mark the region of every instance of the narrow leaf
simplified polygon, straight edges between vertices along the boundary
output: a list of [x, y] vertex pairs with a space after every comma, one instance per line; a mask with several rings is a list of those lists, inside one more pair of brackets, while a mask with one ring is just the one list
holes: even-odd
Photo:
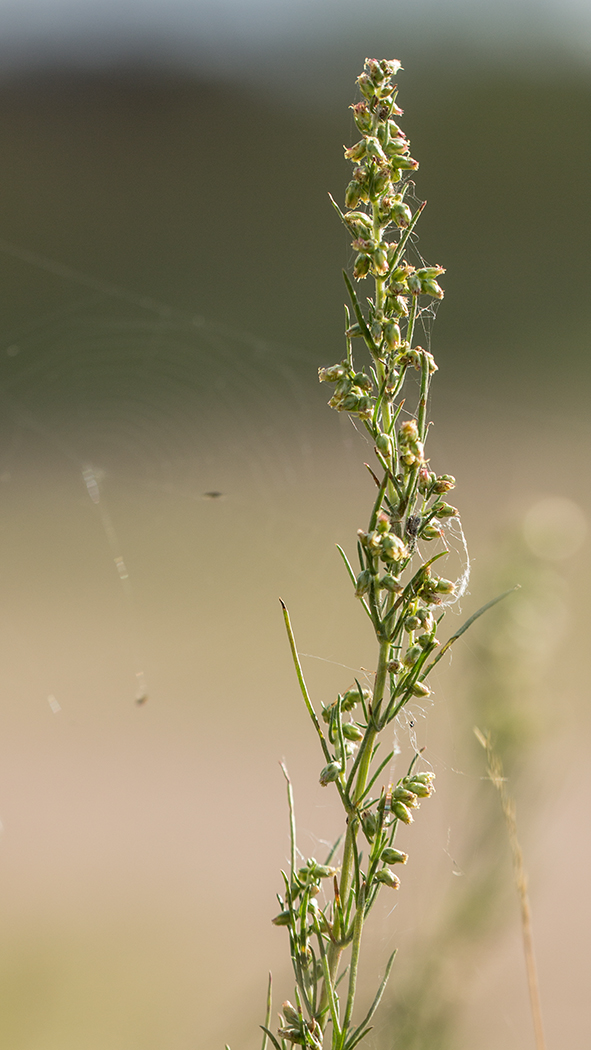
[[435, 658], [434, 658], [420, 677], [420, 681], [424, 680], [431, 670], [439, 661], [455, 641], [461, 637], [477, 619], [495, 605], [503, 600], [511, 594], [520, 589], [520, 585], [518, 584], [499, 595], [484, 605], [473, 614], [460, 628], [457, 632], [449, 638]]

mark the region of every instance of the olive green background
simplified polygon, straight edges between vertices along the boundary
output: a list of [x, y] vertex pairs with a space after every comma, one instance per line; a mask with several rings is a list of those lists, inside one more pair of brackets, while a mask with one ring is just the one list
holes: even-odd
[[[342, 59], [297, 55], [308, 92], [139, 68], [25, 74], [0, 81], [0, 404], [1, 819], [1, 1042], [12, 1050], [213, 1050], [228, 1041], [234, 1050], [257, 1047], [268, 966], [275, 970], [278, 1005], [289, 993], [285, 938], [269, 922], [288, 845], [281, 757], [294, 777], [305, 854], [322, 852], [333, 834], [334, 800], [316, 784], [320, 761], [293, 683], [277, 596], [291, 609], [316, 703], [351, 685], [352, 669], [372, 668], [372, 644], [334, 550], [336, 541], [351, 549], [372, 492], [362, 464], [373, 453], [348, 422], [329, 412], [315, 370], [341, 358], [344, 291], [340, 272], [352, 255], [326, 194], [340, 198], [349, 173], [340, 149], [354, 134], [348, 106], [363, 58], [349, 47]], [[429, 202], [419, 228], [421, 254], [448, 269], [431, 347], [442, 371], [435, 377], [430, 452], [434, 468], [458, 477], [457, 499], [474, 564], [466, 617], [488, 598], [508, 544], [531, 507], [547, 496], [563, 497], [588, 513], [591, 79], [558, 63], [550, 72], [415, 54], [400, 77], [403, 123], [420, 164], [416, 194]], [[548, 587], [549, 642], [534, 653], [528, 711], [535, 741], [518, 783], [550, 1046], [588, 1047], [590, 1019], [585, 989], [588, 935], [588, 563], [584, 547], [556, 563]], [[404, 838], [413, 853], [395, 908], [387, 901], [368, 940], [372, 984], [395, 944], [411, 953], [448, 893], [462, 894], [462, 844], [478, 814], [465, 808], [481, 777], [465, 698], [476, 673], [469, 639], [438, 678], [433, 710], [418, 713], [417, 742], [428, 747], [441, 789]], [[506, 854], [500, 856], [505, 880], [502, 915], [466, 966], [459, 1047], [531, 1047], [517, 911]], [[384, 1020], [373, 1046], [398, 1046]], [[93, 502], [82, 473], [98, 482], [99, 502]]]

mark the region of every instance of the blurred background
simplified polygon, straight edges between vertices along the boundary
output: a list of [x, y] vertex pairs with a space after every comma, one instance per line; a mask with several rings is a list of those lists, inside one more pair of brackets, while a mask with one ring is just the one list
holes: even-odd
[[588, 513], [591, 158], [591, 9], [581, 0], [388, 0], [167, 0], [19, 0], [0, 3], [0, 288], [0, 616], [1, 620], [0, 925], [1, 1042], [12, 1050], [250, 1050], [259, 1046], [268, 968], [274, 972], [277, 1005], [292, 992], [285, 935], [270, 924], [289, 851], [285, 788], [278, 762], [284, 758], [294, 783], [303, 855], [324, 855], [339, 812], [316, 780], [321, 761], [294, 682], [277, 597], [288, 603], [316, 708], [373, 668], [373, 646], [334, 547], [351, 549], [372, 495], [363, 464], [372, 451], [348, 421], [329, 411], [315, 371], [342, 356], [343, 268], [351, 262], [350, 243], [328, 202], [327, 191], [341, 201], [349, 170], [340, 147], [355, 140], [349, 107], [365, 55], [400, 58], [401, 121], [420, 163], [415, 192], [429, 203], [419, 228], [421, 254], [446, 267], [445, 294], [429, 344], [440, 367], [433, 389], [432, 468], [453, 474], [473, 568], [470, 592], [448, 616], [450, 633], [482, 603], [517, 582], [522, 589], [464, 637], [438, 675], [433, 703], [411, 710], [396, 728], [399, 776], [415, 743], [437, 774], [438, 792], [402, 837], [411, 854], [399, 895], [385, 900], [366, 942], [366, 999], [373, 995], [391, 948], [400, 947], [389, 994], [368, 1045], [375, 1050], [514, 1050], [533, 1047], [509, 846], [473, 726], [492, 731], [510, 779], [529, 876], [548, 1048], [587, 1049], [591, 1035], [588, 989], [589, 848]]

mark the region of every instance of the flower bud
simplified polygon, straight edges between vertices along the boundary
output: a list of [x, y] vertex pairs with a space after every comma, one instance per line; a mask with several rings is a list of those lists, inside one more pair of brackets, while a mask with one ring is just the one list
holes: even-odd
[[378, 819], [375, 813], [367, 811], [362, 818], [362, 824], [365, 835], [368, 841], [372, 841], [375, 837], [378, 826]]
[[404, 621], [404, 626], [406, 631], [409, 632], [413, 631], [417, 629], [421, 626], [421, 621], [419, 617], [415, 615], [408, 615]]
[[422, 647], [415, 643], [413, 646], [409, 647], [404, 656], [403, 663], [405, 667], [410, 668], [414, 666], [423, 652]]
[[333, 761], [323, 768], [320, 774], [319, 781], [322, 786], [326, 786], [330, 783], [336, 781], [339, 777], [341, 772], [341, 768], [339, 763]]
[[394, 594], [401, 594], [403, 587], [399, 580], [389, 573], [385, 573], [378, 581], [378, 586], [382, 589]]
[[353, 277], [357, 280], [363, 279], [369, 273], [370, 260], [367, 255], [361, 253], [356, 257], [353, 269]]
[[[359, 690], [355, 687], [348, 690], [341, 696], [341, 711], [348, 711], [353, 710], [355, 706], [360, 700]], [[362, 693], [364, 701], [367, 702], [371, 699], [371, 691], [368, 689], [363, 689]]]
[[361, 598], [368, 593], [371, 587], [372, 575], [369, 570], [363, 570], [358, 576], [356, 582], [355, 597]]
[[408, 205], [404, 203], [400, 195], [396, 195], [390, 210], [390, 216], [399, 228], [406, 228], [410, 223], [412, 219], [412, 213]]
[[367, 151], [367, 139], [362, 139], [349, 148], [345, 148], [345, 158], [354, 161], [362, 160], [365, 156]]
[[383, 561], [394, 561], [401, 560], [408, 555], [408, 549], [402, 540], [398, 537], [392, 534], [388, 534], [382, 538], [380, 555]]
[[400, 884], [399, 878], [387, 868], [384, 868], [376, 873], [375, 877], [376, 881], [385, 885], [391, 888], [397, 889]]
[[401, 669], [402, 665], [400, 661], [396, 659], [392, 659], [387, 663], [386, 668], [387, 672], [391, 674], [397, 674]]
[[399, 316], [407, 317], [409, 313], [407, 298], [401, 295], [389, 295], [387, 301], [388, 309], [393, 313]]
[[456, 508], [444, 502], [438, 503], [433, 507], [438, 518], [448, 518], [458, 516], [459, 512]]
[[427, 609], [421, 608], [418, 609], [416, 614], [420, 621], [426, 631], [431, 631], [433, 627], [434, 623], [433, 616]]
[[441, 537], [442, 533], [440, 529], [435, 526], [431, 524], [426, 524], [423, 528], [420, 533], [421, 538], [426, 541], [434, 540]]
[[439, 578], [435, 584], [435, 590], [439, 593], [443, 594], [447, 594], [454, 593], [455, 589], [455, 583], [451, 581], [441, 578]]
[[380, 246], [374, 251], [372, 258], [372, 269], [374, 273], [379, 276], [384, 276], [388, 273], [389, 265], [386, 251]]
[[381, 84], [385, 78], [385, 73], [380, 62], [375, 59], [365, 59], [365, 68], [373, 83], [377, 85]]
[[436, 648], [440, 643], [429, 633], [424, 633], [417, 638], [417, 642], [423, 650], [430, 650]]
[[348, 211], [344, 217], [345, 221], [350, 230], [357, 236], [371, 235], [372, 231], [372, 224], [370, 218], [365, 212], [359, 211]]
[[362, 101], [354, 105], [350, 106], [353, 112], [355, 122], [359, 130], [363, 133], [371, 131], [373, 124], [373, 119], [366, 102]]
[[402, 156], [398, 155], [392, 158], [392, 162], [398, 169], [407, 170], [417, 170], [419, 166], [419, 162], [409, 156]]
[[422, 293], [440, 299], [444, 298], [444, 292], [436, 280], [432, 279], [426, 279], [421, 282], [421, 289]]
[[360, 727], [353, 723], [344, 723], [342, 727], [344, 737], [348, 740], [357, 742], [363, 739], [364, 734]]
[[415, 697], [424, 698], [428, 697], [431, 693], [431, 690], [424, 682], [418, 681], [414, 683], [412, 689], [412, 693]]
[[402, 801], [394, 800], [391, 805], [391, 810], [395, 817], [403, 822], [403, 823], [408, 824], [412, 823], [414, 819], [406, 805]]
[[391, 847], [386, 847], [381, 854], [381, 859], [384, 863], [389, 864], [401, 863], [404, 864], [408, 861], [408, 854]]
[[370, 376], [363, 372], [358, 372], [353, 377], [353, 382], [355, 386], [364, 391], [370, 391], [373, 385]]
[[301, 1024], [302, 1018], [299, 1012], [292, 1005], [289, 1001], [285, 1001], [282, 1005], [282, 1014], [288, 1024], [296, 1026]]
[[405, 778], [405, 782], [407, 785], [409, 790], [413, 792], [417, 797], [423, 798], [430, 797], [435, 791], [434, 787], [430, 781], [426, 782], [420, 781], [414, 778]]
[[271, 920], [272, 924], [279, 926], [286, 926], [290, 924], [291, 918], [291, 914], [289, 910], [283, 910], [276, 916]]
[[367, 74], [363, 73], [356, 79], [362, 95], [368, 99], [372, 99], [375, 94], [375, 87], [370, 78]]
[[393, 444], [391, 436], [385, 433], [379, 433], [376, 439], [376, 447], [385, 457], [391, 457], [392, 454]]
[[449, 475], [442, 475], [438, 477], [433, 485], [433, 492], [437, 494], [442, 494], [454, 488], [456, 482], [454, 477]]
[[345, 204], [347, 208], [355, 208], [362, 199], [363, 186], [358, 181], [352, 180], [345, 189]]
[[401, 333], [398, 324], [393, 321], [389, 321], [385, 325], [383, 330], [384, 334], [384, 339], [389, 349], [395, 350], [401, 345]]
[[318, 368], [319, 382], [336, 382], [344, 377], [347, 373], [347, 366], [341, 363], [325, 368]]

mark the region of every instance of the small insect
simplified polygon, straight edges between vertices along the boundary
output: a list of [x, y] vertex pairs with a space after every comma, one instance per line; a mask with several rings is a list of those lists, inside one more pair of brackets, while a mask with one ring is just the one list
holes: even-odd
[[220, 491], [207, 491], [202, 494], [203, 499], [211, 500], [215, 500], [223, 497], [224, 493]]
[[410, 728], [414, 728], [415, 724], [415, 720], [413, 719], [412, 718], [409, 722], [409, 726]]
[[412, 540], [416, 539], [422, 520], [421, 515], [415, 514], [417, 515], [410, 515], [407, 520], [406, 525], [406, 533]]

